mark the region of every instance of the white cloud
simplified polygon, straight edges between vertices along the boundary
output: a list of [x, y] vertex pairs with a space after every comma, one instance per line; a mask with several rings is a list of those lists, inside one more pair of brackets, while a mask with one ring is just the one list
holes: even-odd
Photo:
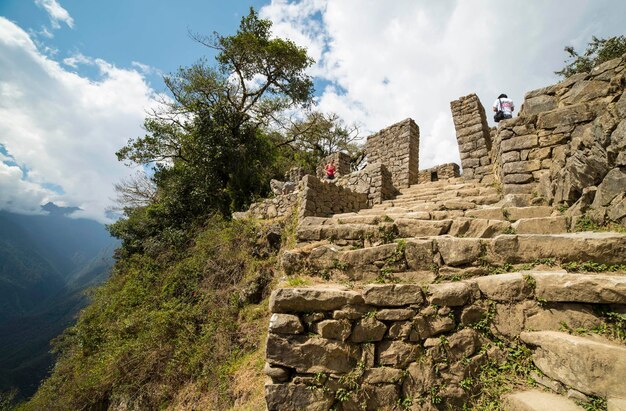
[[565, 55], [562, 48], [568, 44], [582, 50], [593, 34], [602, 37], [623, 34], [623, 17], [626, 13], [626, 2], [615, 0], [571, 0], [565, 8], [560, 2], [530, 2], [496, 3], [486, 0], [456, 0], [434, 1], [396, 0], [389, 2], [374, 0], [300, 0], [296, 1], [272, 0], [271, 4], [262, 8], [259, 14], [274, 21], [274, 33], [307, 47], [310, 54], [318, 63], [309, 73], [330, 83], [319, 96], [319, 108], [325, 111], [335, 111], [349, 122], [361, 122], [370, 133], [408, 117], [415, 119], [421, 130], [420, 168], [424, 168], [451, 161], [460, 162], [449, 106], [450, 101], [473, 92], [477, 93], [488, 111], [495, 97], [505, 91], [520, 107], [525, 92], [558, 81], [553, 72], [563, 66]]
[[76, 69], [80, 64], [89, 65], [93, 64], [96, 62], [92, 59], [87, 57], [80, 53], [78, 53], [64, 59], [63, 60], [63, 64]]
[[53, 29], [57, 29], [61, 28], [61, 23], [65, 23], [70, 28], [74, 28], [74, 20], [68, 11], [61, 6], [57, 0], [35, 0], [35, 4], [45, 10], [50, 18], [50, 23]]
[[48, 13], [53, 30], [54, 29], [60, 29], [60, 23], [65, 23], [68, 27], [73, 28], [74, 26], [74, 21], [67, 10], [60, 5], [57, 0], [35, 0], [35, 4], [44, 9]]
[[0, 198], [0, 209], [14, 212], [32, 214], [41, 213], [40, 204], [44, 204], [55, 194], [39, 185], [26, 180], [23, 172], [18, 166], [5, 164], [1, 154], [0, 155], [0, 187], [2, 191]]
[[136, 61], [132, 61], [131, 66], [137, 69], [141, 74], [146, 75], [158, 75], [162, 76], [164, 73], [160, 70], [156, 68]]
[[[155, 106], [154, 93], [138, 70], [118, 68], [108, 62], [79, 55], [65, 61], [71, 67], [81, 64], [91, 64], [99, 69], [100, 79], [95, 81], [65, 70], [61, 65], [42, 54], [27, 33], [10, 21], [0, 17], [0, 142], [19, 167], [2, 164], [2, 178], [0, 182], [0, 208], [6, 207], [9, 202], [12, 210], [36, 210], [42, 202], [53, 201], [61, 205], [77, 206], [84, 210], [79, 215], [105, 221], [104, 211], [113, 196], [113, 184], [131, 171], [117, 161], [114, 153], [130, 139], [144, 134], [141, 125], [148, 109]], [[63, 193], [47, 190], [50, 184], [62, 187]], [[25, 175], [21, 170], [29, 170]]]

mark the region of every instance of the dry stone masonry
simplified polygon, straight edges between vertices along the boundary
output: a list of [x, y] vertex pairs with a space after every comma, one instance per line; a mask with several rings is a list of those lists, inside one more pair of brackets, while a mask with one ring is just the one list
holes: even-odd
[[[559, 83], [527, 94], [519, 116], [500, 123], [498, 128], [488, 128], [484, 108], [474, 94], [451, 103], [463, 169], [462, 177], [453, 163], [417, 172], [419, 130], [410, 118], [369, 137], [367, 144], [368, 166], [359, 172], [350, 173], [329, 184], [309, 175], [303, 178], [289, 203], [300, 211], [295, 247], [281, 252], [280, 265], [286, 276], [303, 276], [315, 286], [275, 289], [270, 299], [271, 316], [266, 353], [266, 403], [269, 411], [302, 410], [399, 410], [424, 411], [465, 409], [488, 388], [491, 378], [479, 379], [482, 371], [504, 372], [502, 367], [522, 373], [514, 389], [489, 402], [510, 411], [579, 410], [606, 401], [608, 411], [626, 410], [626, 349], [623, 317], [626, 309], [626, 133], [626, 55]], [[288, 207], [272, 203], [276, 213], [267, 205], [262, 214], [279, 214]], [[586, 231], [591, 221], [596, 223], [602, 230]], [[526, 356], [520, 372], [519, 355]], [[523, 388], [530, 379], [535, 385]]]
[[[465, 385], [486, 363], [502, 361], [504, 351], [491, 343], [494, 334], [505, 340], [519, 336], [530, 345], [540, 347], [535, 354], [537, 366], [551, 379], [587, 394], [614, 397], [626, 393], [626, 347], [603, 341], [595, 341], [559, 332], [564, 322], [574, 327], [601, 325], [602, 321], [593, 311], [591, 304], [603, 303], [618, 304], [626, 309], [626, 276], [617, 279], [586, 275], [569, 275], [556, 272], [532, 272], [498, 275], [423, 287], [416, 284], [371, 284], [359, 289], [348, 289], [344, 287], [285, 288], [274, 291], [270, 300], [271, 318], [267, 343], [266, 371], [272, 382], [265, 385], [269, 411], [295, 410], [302, 406], [309, 410], [401, 410], [401, 405], [424, 404], [410, 409], [463, 409], [473, 391]], [[563, 285], [573, 280], [572, 293], [564, 292]], [[484, 317], [494, 318], [487, 332], [484, 328]], [[571, 364], [571, 357], [576, 358], [577, 364]], [[602, 291], [609, 288], [613, 291], [607, 294]], [[581, 370], [594, 370], [592, 374]]]
[[349, 189], [357, 193], [362, 193], [367, 195], [368, 201], [368, 206], [370, 207], [376, 204], [381, 204], [384, 200], [388, 200], [393, 198], [400, 192], [394, 187], [391, 173], [387, 170], [386, 166], [380, 163], [374, 163], [367, 166], [363, 169], [338, 179], [336, 184]]
[[369, 164], [379, 163], [384, 164], [391, 173], [394, 187], [399, 189], [407, 187], [418, 182], [419, 160], [419, 129], [416, 123], [411, 119], [407, 119], [382, 130], [372, 135], [367, 138], [366, 149]]
[[434, 167], [419, 171], [418, 178], [418, 183], [432, 182], [441, 180], [445, 180], [455, 178], [460, 176], [460, 170], [458, 165], [454, 163], [448, 163]]
[[327, 183], [310, 175], [306, 175], [302, 180], [302, 185], [300, 209], [300, 217], [313, 216], [329, 216], [333, 214], [356, 211], [367, 207], [368, 202], [368, 198], [367, 194], [355, 192], [347, 188], [342, 187], [338, 185]]
[[463, 176], [467, 179], [476, 179], [480, 180], [484, 179], [489, 183], [492, 177], [491, 156], [490, 158], [491, 144], [490, 130], [488, 126], [484, 109], [476, 94], [471, 94], [451, 102], [451, 107], [461, 159], [463, 170]]
[[317, 168], [316, 175], [321, 179], [326, 177], [325, 165], [332, 161], [336, 168], [335, 175], [337, 177], [345, 176], [351, 173], [350, 157], [348, 154], [341, 152], [335, 152], [324, 158], [320, 163]]
[[584, 191], [601, 185], [614, 187], [609, 194], [596, 203], [597, 208], [612, 209], [613, 220], [620, 221], [624, 216], [623, 176], [626, 165], [626, 99], [624, 91], [626, 83], [625, 58], [607, 62], [595, 68], [589, 73], [577, 74], [557, 84], [527, 93], [519, 116], [502, 122], [495, 137], [493, 155], [500, 165], [496, 179], [503, 183], [504, 193], [522, 193], [539, 195], [554, 204], [565, 203], [571, 205], [581, 197]]

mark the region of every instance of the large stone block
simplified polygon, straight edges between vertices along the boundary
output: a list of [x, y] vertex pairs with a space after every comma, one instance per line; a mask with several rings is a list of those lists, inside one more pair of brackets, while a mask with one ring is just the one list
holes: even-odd
[[282, 334], [299, 334], [303, 332], [304, 328], [298, 316], [294, 315], [286, 314], [278, 314], [276, 313], [271, 316], [269, 324], [269, 328], [270, 332]]
[[411, 239], [406, 241], [405, 246], [405, 257], [408, 267], [413, 270], [431, 270], [434, 262], [433, 260], [434, 256], [433, 243], [432, 239], [425, 240], [417, 239]]
[[470, 328], [465, 328], [448, 337], [448, 348], [449, 360], [453, 361], [457, 361], [465, 358], [469, 358], [479, 350], [481, 345], [479, 334], [474, 330]]
[[579, 104], [568, 106], [548, 112], [540, 113], [538, 116], [537, 128], [552, 129], [560, 126], [571, 125], [592, 120], [596, 115], [595, 109], [587, 104], [583, 103]]
[[555, 96], [543, 95], [539, 95], [539, 96], [527, 99], [524, 101], [523, 110], [523, 115], [529, 115], [538, 114], [543, 112], [550, 111], [557, 108], [557, 99]]
[[502, 169], [505, 174], [518, 173], [526, 173], [538, 170], [541, 168], [541, 161], [537, 160], [531, 160], [529, 161], [522, 161], [505, 163]]
[[603, 397], [622, 397], [626, 391], [626, 347], [618, 345], [553, 331], [545, 331], [541, 332], [524, 332], [520, 334], [521, 341], [537, 347], [533, 355], [533, 360], [535, 364], [544, 374], [564, 384], [588, 395], [593, 395]]
[[351, 341], [356, 343], [380, 341], [386, 333], [387, 329], [386, 325], [379, 321], [374, 318], [364, 318], [359, 321], [355, 326], [352, 333], [351, 337]]
[[506, 208], [505, 213], [509, 221], [516, 221], [520, 219], [536, 218], [547, 217], [551, 216], [552, 212], [554, 211], [552, 207], [546, 206], [531, 206], [527, 207], [514, 207]]
[[320, 322], [313, 325], [313, 330], [324, 338], [337, 340], [344, 341], [350, 336], [352, 327], [351, 326], [351, 322], [345, 319], [340, 320], [324, 320]]
[[375, 318], [382, 321], [399, 321], [406, 320], [410, 319], [415, 316], [416, 312], [415, 310], [407, 308], [402, 308], [398, 309], [383, 309], [376, 312]]
[[551, 302], [579, 302], [599, 304], [626, 304], [626, 276], [595, 274], [573, 274], [544, 272], [532, 274], [536, 282], [536, 296]]
[[427, 316], [417, 315], [413, 322], [413, 328], [409, 336], [410, 341], [418, 341], [427, 339], [453, 330], [455, 326], [455, 321], [451, 318], [447, 316]]
[[511, 225], [517, 234], [549, 234], [566, 233], [568, 230], [568, 219], [564, 216], [556, 216], [554, 217], [545, 217], [522, 219], [520, 219]]
[[420, 347], [416, 345], [400, 341], [383, 341], [378, 346], [377, 353], [378, 351], [378, 363], [384, 366], [390, 366], [398, 368], [404, 368], [416, 360], [420, 349]]
[[552, 258], [559, 259], [565, 262], [572, 261], [590, 261], [608, 264], [624, 264], [624, 255], [626, 255], [626, 235], [622, 234], [597, 232], [599, 233], [570, 233], [546, 235], [521, 234], [517, 235], [502, 235], [490, 240], [484, 240], [488, 246], [485, 258], [487, 262], [499, 264], [506, 263], [516, 263], [533, 261], [543, 258]]
[[463, 237], [490, 238], [503, 233], [512, 226], [508, 221], [467, 218], [458, 218], [453, 221], [449, 231], [449, 234], [456, 237]]
[[615, 197], [626, 192], [626, 168], [613, 168], [608, 173], [597, 188], [597, 191], [594, 200], [592, 204], [592, 208], [597, 208], [605, 206], [608, 206]]
[[609, 93], [610, 87], [610, 83], [603, 81], [590, 80], [588, 81], [581, 81], [577, 83], [565, 94], [561, 98], [562, 102], [569, 104], [583, 103], [597, 99], [605, 96]]
[[421, 304], [424, 300], [420, 285], [414, 284], [374, 284], [365, 286], [363, 290], [363, 297], [366, 303], [369, 304], [379, 306], [400, 306], [414, 304]]
[[592, 306], [585, 304], [566, 303], [560, 304], [556, 304], [552, 303], [549, 308], [543, 308], [536, 310], [530, 310], [526, 312], [525, 329], [530, 330], [557, 331], [562, 330], [564, 324], [571, 329], [594, 329], [602, 324], [602, 320], [598, 315], [594, 313]]
[[353, 392], [345, 401], [341, 402], [341, 411], [362, 411], [395, 410], [400, 399], [399, 392], [399, 387], [395, 384], [372, 385], [368, 384], [362, 384], [357, 392]]
[[525, 173], [527, 174], [508, 174], [504, 175], [503, 182], [503, 183], [508, 184], [524, 184], [529, 183], [533, 181], [533, 175], [531, 174]]
[[503, 153], [525, 149], [533, 148], [538, 146], [538, 139], [537, 135], [530, 134], [532, 135], [517, 136], [501, 142], [501, 149]]
[[276, 313], [281, 313], [319, 311], [326, 311], [335, 310], [340, 308], [347, 304], [362, 304], [363, 300], [360, 294], [353, 291], [348, 291], [338, 288], [331, 288], [313, 287], [311, 288], [284, 288], [275, 290], [270, 297], [270, 311]]
[[476, 238], [460, 238], [447, 236], [436, 239], [438, 249], [444, 262], [444, 264], [452, 266], [458, 266], [466, 264], [471, 264], [480, 258], [482, 252], [482, 248], [480, 240]]
[[433, 284], [428, 287], [428, 300], [430, 304], [435, 304], [441, 306], [461, 306], [466, 304], [472, 295], [473, 288], [471, 284], [466, 282], [453, 282], [449, 283]]
[[347, 251], [342, 253], [339, 258], [340, 261], [347, 264], [352, 267], [361, 267], [369, 265], [377, 261], [383, 261], [395, 257], [398, 250], [397, 244], [393, 243], [379, 246]]
[[404, 238], [424, 236], [434, 236], [446, 234], [451, 224], [451, 220], [424, 220], [405, 218], [399, 218], [394, 221], [398, 229], [399, 236]]
[[334, 397], [333, 393], [322, 390], [315, 390], [306, 385], [284, 384], [269, 384], [265, 386], [265, 395], [268, 411], [300, 411], [304, 410], [311, 411], [327, 411], [332, 405], [334, 401]]
[[486, 219], [505, 220], [503, 213], [502, 208], [498, 207], [494, 207], [492, 208], [486, 208], [471, 210], [467, 210], [465, 214], [466, 217], [475, 218]]
[[524, 275], [520, 273], [510, 273], [504, 274], [482, 277], [478, 277], [469, 281], [475, 283], [484, 297], [491, 300], [500, 301], [517, 301], [525, 299], [533, 295], [533, 285], [534, 280], [528, 274]]
[[319, 372], [343, 374], [351, 371], [357, 364], [361, 357], [361, 351], [359, 347], [353, 344], [322, 338], [311, 338], [307, 336], [281, 336], [274, 334], [269, 334], [267, 342], [266, 355], [267, 362], [293, 368], [299, 373], [315, 373]]

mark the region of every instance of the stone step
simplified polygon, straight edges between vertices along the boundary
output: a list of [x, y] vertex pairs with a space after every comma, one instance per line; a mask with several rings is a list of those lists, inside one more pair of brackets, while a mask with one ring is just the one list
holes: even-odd
[[452, 219], [442, 218], [431, 219], [431, 213], [425, 212], [412, 212], [414, 213], [394, 214], [382, 216], [368, 215], [360, 215], [347, 217], [322, 219], [307, 217], [297, 229], [297, 240], [302, 241], [318, 241], [327, 239], [342, 240], [355, 240], [393, 235], [393, 237], [408, 238], [429, 236], [439, 236], [447, 234], [457, 237], [491, 238], [511, 230], [511, 223], [507, 221], [457, 217]]
[[441, 192], [442, 187], [446, 190], [456, 190], [470, 188], [481, 187], [485, 187], [477, 183], [455, 182], [441, 181], [433, 182], [421, 184], [416, 184], [409, 187], [401, 189], [401, 193], [418, 193], [438, 191]]
[[470, 217], [506, 220], [513, 222], [522, 219], [537, 218], [548, 217], [552, 216], [554, 209], [549, 206], [530, 206], [526, 207], [509, 207], [505, 208], [499, 207], [486, 207], [466, 212], [466, 216]]
[[464, 197], [434, 198], [429, 200], [410, 198], [399, 198], [381, 203], [384, 205], [389, 204], [398, 207], [406, 207], [408, 208], [417, 205], [428, 204], [430, 203], [443, 205], [448, 202], [472, 203], [476, 205], [491, 205], [496, 204], [501, 201], [501, 197], [496, 194], [489, 196], [484, 196]]
[[514, 231], [519, 234], [552, 234], [565, 233], [568, 231], [569, 223], [569, 219], [565, 216], [556, 216], [552, 217], [522, 218], [516, 221], [511, 226]]
[[506, 411], [583, 411], [584, 409], [572, 401], [564, 397], [551, 393], [535, 390], [529, 390], [506, 395], [503, 401]]
[[577, 336], [555, 331], [538, 331], [536, 332], [521, 332], [520, 339], [525, 343], [535, 347], [533, 354], [533, 362], [547, 376], [588, 395], [603, 397], [622, 397], [626, 391], [626, 346], [620, 345], [602, 340]]
[[[626, 234], [607, 232], [582, 232], [559, 234], [531, 234], [499, 235], [493, 238], [462, 238], [445, 235], [402, 239], [405, 245], [400, 251], [400, 239], [395, 239], [396, 243], [386, 244], [350, 251], [346, 251], [334, 246], [320, 246], [316, 252], [311, 252], [308, 248], [291, 250], [284, 253], [285, 258], [306, 263], [313, 266], [328, 264], [331, 268], [335, 261], [340, 261], [350, 269], [360, 269], [364, 267], [382, 267], [389, 258], [406, 265], [409, 270], [431, 270], [435, 267], [480, 267], [486, 264], [494, 265], [532, 263], [540, 259], [552, 259], [562, 262], [592, 262], [602, 264], [626, 264]], [[381, 226], [363, 224], [359, 225], [346, 225], [302, 227], [298, 232], [298, 236], [305, 241], [313, 241], [317, 238], [328, 238], [334, 234], [338, 238], [359, 240], [367, 237], [380, 238], [389, 242], [390, 236], [380, 229], [393, 230], [394, 223], [382, 223]], [[419, 223], [435, 223], [429, 220], [414, 220]], [[427, 226], [434, 229], [438, 226], [434, 226]]]
[[510, 222], [501, 220], [493, 220], [477, 218], [472, 218], [460, 217], [454, 219], [448, 232], [448, 234], [456, 237], [491, 238], [508, 232], [512, 230]]

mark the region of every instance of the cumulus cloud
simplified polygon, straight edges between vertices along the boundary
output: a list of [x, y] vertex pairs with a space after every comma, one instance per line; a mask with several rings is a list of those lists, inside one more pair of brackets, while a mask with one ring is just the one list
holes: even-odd
[[13, 211], [37, 211], [40, 204], [51, 201], [59, 205], [79, 207], [83, 210], [75, 215], [106, 221], [105, 210], [114, 194], [112, 184], [129, 174], [129, 170], [117, 161], [114, 153], [130, 139], [142, 135], [141, 125], [148, 109], [156, 106], [154, 93], [138, 70], [119, 68], [103, 60], [77, 55], [63, 62], [73, 68], [80, 64], [92, 64], [99, 72], [98, 80], [89, 79], [67, 70], [59, 63], [42, 54], [28, 34], [9, 20], [0, 17], [0, 142], [5, 151], [0, 170], [0, 208], [9, 208]]
[[559, 2], [516, 2], [498, 5], [489, 0], [459, 0], [433, 1], [399, 0], [384, 2], [373, 0], [296, 0], [274, 0], [260, 10], [260, 15], [274, 21], [274, 33], [307, 47], [317, 63], [310, 73], [327, 82], [319, 97], [319, 108], [325, 111], [334, 111], [350, 122], [359, 121], [369, 133], [408, 117], [415, 119], [421, 131], [420, 168], [452, 161], [460, 161], [448, 102], [470, 93], [478, 94], [489, 113], [491, 104], [498, 94], [505, 92], [521, 106], [525, 92], [556, 82], [554, 71], [562, 67], [564, 58], [563, 47], [570, 44], [582, 50], [593, 34], [601, 37], [623, 34], [623, 17], [626, 13], [626, 2], [611, 0], [571, 0], [566, 8]]
[[73, 28], [74, 26], [74, 21], [67, 10], [60, 5], [57, 0], [35, 0], [35, 4], [44, 9], [48, 13], [52, 27], [52, 28], [57, 29], [61, 28], [60, 23], [65, 23], [68, 27]]

